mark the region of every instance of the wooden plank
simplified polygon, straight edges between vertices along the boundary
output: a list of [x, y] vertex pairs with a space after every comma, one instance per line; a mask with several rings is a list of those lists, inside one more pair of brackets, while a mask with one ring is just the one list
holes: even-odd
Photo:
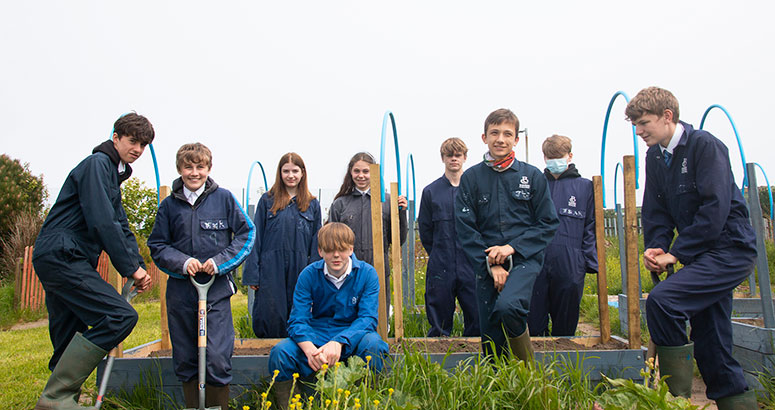
[[635, 177], [635, 156], [629, 155], [623, 157], [624, 171], [625, 219], [625, 234], [628, 283], [626, 292], [628, 296], [628, 330], [629, 348], [636, 349], [641, 348], [640, 333], [640, 310], [638, 304], [641, 293], [637, 275], [639, 262], [638, 255], [638, 244]]
[[25, 247], [24, 254], [24, 267], [23, 276], [24, 278], [22, 286], [22, 309], [30, 308], [31, 297], [30, 286], [31, 288], [32, 278], [31, 280], [33, 270], [32, 265], [32, 247]]
[[771, 355], [775, 353], [775, 329], [771, 328], [764, 328], [734, 321], [732, 321], [733, 339], [734, 346], [756, 351]]
[[[171, 342], [170, 338], [167, 313], [166, 295], [168, 275], [160, 275], [159, 283], [160, 289], [160, 316], [161, 338], [161, 349], [171, 349]], [[160, 200], [163, 200], [171, 194], [171, 188], [168, 186], [161, 186], [159, 191], [160, 193]]]
[[380, 284], [380, 292], [378, 314], [378, 326], [377, 330], [382, 339], [387, 341], [387, 310], [386, 301], [389, 294], [389, 284], [385, 281], [384, 251], [383, 236], [381, 195], [382, 189], [379, 174], [380, 164], [370, 164], [370, 183], [372, 238], [374, 267], [378, 275]]
[[606, 256], [605, 229], [602, 180], [601, 176], [593, 176], [595, 216], [596, 246], [597, 251], [598, 267], [597, 282], [599, 317], [599, 321], [602, 343], [607, 342], [611, 336], [608, 304], [607, 283]]
[[14, 296], [13, 307], [16, 309], [20, 309], [21, 299], [21, 290], [23, 278], [24, 258], [17, 258], [15, 266], [14, 275]]
[[392, 263], [393, 268], [392, 272], [393, 284], [393, 298], [395, 331], [394, 335], [398, 340], [402, 339], [404, 335], [403, 312], [402, 277], [401, 268], [400, 223], [399, 217], [398, 200], [399, 193], [397, 183], [394, 182], [390, 184], [391, 194], [390, 208], [391, 222]]

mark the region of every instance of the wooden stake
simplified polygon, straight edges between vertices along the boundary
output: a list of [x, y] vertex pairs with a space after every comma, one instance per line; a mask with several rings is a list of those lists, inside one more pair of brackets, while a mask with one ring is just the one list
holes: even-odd
[[378, 315], [378, 332], [383, 339], [387, 342], [387, 314], [386, 297], [389, 296], [389, 287], [385, 280], [384, 251], [383, 236], [381, 195], [382, 189], [379, 176], [380, 174], [380, 164], [371, 164], [370, 169], [371, 215], [372, 233], [373, 255], [374, 267], [378, 275], [380, 286], [380, 291]]
[[[168, 275], [166, 274], [159, 274], [160, 310], [161, 341], [161, 349], [172, 349], [170, 337], [167, 314], [166, 294]], [[171, 188], [168, 186], [160, 186], [160, 200], [163, 200], [171, 194]]]
[[400, 225], [398, 203], [398, 184], [394, 182], [390, 184], [391, 188], [391, 195], [390, 208], [391, 222], [392, 264], [393, 268], [392, 272], [394, 295], [393, 301], [395, 324], [395, 339], [400, 340], [404, 337], [403, 316], [403, 306], [401, 260]]
[[598, 301], [601, 338], [602, 343], [607, 343], [611, 336], [608, 304], [607, 281], [606, 258], [605, 219], [604, 213], [602, 180], [601, 176], [593, 176], [593, 181], [595, 205], [595, 215], [596, 243], [598, 263], [597, 285], [598, 289]]
[[628, 329], [629, 349], [637, 349], [641, 348], [640, 319], [640, 307], [639, 302], [641, 295], [638, 277], [639, 266], [636, 200], [635, 173], [635, 156], [629, 155], [623, 158], [624, 171], [625, 217], [625, 231], [627, 274], [628, 278], [626, 291], [627, 295]]

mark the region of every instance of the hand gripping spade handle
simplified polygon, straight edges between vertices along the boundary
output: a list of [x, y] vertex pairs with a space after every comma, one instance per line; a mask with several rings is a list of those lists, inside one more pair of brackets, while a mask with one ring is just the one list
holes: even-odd
[[[508, 263], [508, 268], [503, 267], [505, 268], [507, 272], [510, 272], [513, 268], [513, 262], [512, 255], [508, 255], [506, 262]], [[492, 278], [492, 269], [486, 257], [486, 261], [485, 261], [488, 273]]]
[[[115, 347], [109, 352], [107, 362], [103, 374], [94, 408], [96, 409], [100, 409], [106, 392], [109, 379], [115, 359], [118, 353], [118, 347]], [[137, 289], [133, 288], [134, 284], [134, 278], [128, 278], [126, 283], [123, 287], [121, 293], [127, 302], [131, 303], [131, 301], [138, 293]]]
[[[209, 407], [205, 408], [206, 346], [207, 348], [207, 295], [208, 291], [215, 279], [215, 275], [212, 275], [209, 281], [203, 284], [198, 283], [194, 276], [190, 276], [190, 280], [197, 290], [198, 298], [198, 339], [197, 343], [198, 351], [198, 382], [199, 404], [198, 410], [221, 410], [221, 406]], [[186, 410], [195, 410], [193, 409], [183, 409]]]
[[[652, 359], [656, 360], [657, 353], [656, 352], [656, 345], [650, 337], [648, 345], [648, 349], [646, 359]], [[650, 273], [654, 285], [658, 284], [661, 280], [658, 272], [652, 270]], [[672, 263], [666, 266], [667, 274], [665, 278], [666, 279], [671, 276], [674, 272], [674, 267]], [[653, 370], [649, 370], [649, 379], [653, 378]]]

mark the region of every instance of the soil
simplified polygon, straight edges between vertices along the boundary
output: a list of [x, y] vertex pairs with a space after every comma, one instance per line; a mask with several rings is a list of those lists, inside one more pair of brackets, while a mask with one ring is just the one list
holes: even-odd
[[764, 322], [763, 318], [733, 318], [732, 320], [736, 322], [747, 324], [760, 327], [764, 327]]
[[[533, 340], [532, 344], [535, 351], [551, 352], [556, 351], [601, 350], [621, 350], [628, 349], [627, 345], [613, 339], [606, 343], [589, 346], [578, 344], [569, 339], [560, 338], [556, 339], [538, 340]], [[478, 342], [467, 341], [456, 339], [434, 338], [430, 339], [406, 341], [408, 345], [415, 346], [429, 353], [466, 352], [476, 353], [481, 351], [481, 344]], [[264, 347], [262, 348], [235, 348], [234, 352], [234, 356], [243, 356], [268, 355], [272, 347]], [[170, 357], [172, 353], [170, 349], [151, 352], [148, 357]], [[391, 347], [391, 353], [400, 352], [401, 345], [393, 345]]]
[[32, 322], [25, 322], [16, 324], [10, 327], [10, 330], [22, 330], [29, 329], [46, 326], [48, 325], [48, 319], [42, 319]]

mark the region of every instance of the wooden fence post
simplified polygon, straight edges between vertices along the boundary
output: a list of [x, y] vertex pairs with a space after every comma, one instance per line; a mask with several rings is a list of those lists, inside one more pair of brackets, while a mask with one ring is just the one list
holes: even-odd
[[24, 279], [23, 273], [24, 263], [24, 258], [17, 258], [15, 266], [14, 275], [14, 281], [15, 279], [14, 288], [14, 298], [13, 305], [15, 309], [20, 309], [21, 300], [22, 300], [21, 294], [21, 290], [22, 282]]
[[596, 243], [598, 263], [597, 285], [598, 289], [598, 301], [601, 342], [607, 343], [611, 336], [608, 304], [607, 281], [606, 258], [606, 247], [605, 222], [603, 200], [603, 193], [602, 180], [601, 176], [593, 176], [595, 214], [596, 236]]
[[[167, 316], [166, 293], [168, 276], [164, 274], [159, 275], [160, 309], [161, 342], [161, 349], [171, 349], [171, 343]], [[164, 199], [170, 195], [171, 191], [170, 186], [160, 186], [160, 200]]]
[[383, 237], [382, 214], [381, 192], [382, 188], [379, 176], [380, 172], [380, 164], [370, 164], [370, 177], [371, 216], [374, 266], [379, 278], [380, 290], [378, 317], [378, 332], [383, 339], [387, 342], [387, 311], [386, 300], [389, 295], [389, 283], [386, 283], [385, 276], [386, 268], [384, 265], [384, 250]]
[[626, 256], [627, 262], [627, 273], [628, 277], [626, 293], [627, 293], [628, 333], [629, 349], [637, 349], [641, 348], [640, 319], [640, 307], [639, 302], [641, 295], [640, 284], [638, 278], [639, 265], [638, 244], [638, 226], [636, 206], [635, 167], [635, 156], [629, 155], [623, 157], [624, 171], [625, 219], [625, 235], [627, 252]]
[[390, 184], [391, 188], [391, 200], [390, 204], [391, 226], [392, 258], [393, 272], [392, 270], [394, 297], [393, 300], [395, 324], [395, 336], [396, 340], [402, 339], [404, 335], [403, 316], [402, 276], [401, 267], [400, 225], [398, 203], [398, 184], [394, 182]]

